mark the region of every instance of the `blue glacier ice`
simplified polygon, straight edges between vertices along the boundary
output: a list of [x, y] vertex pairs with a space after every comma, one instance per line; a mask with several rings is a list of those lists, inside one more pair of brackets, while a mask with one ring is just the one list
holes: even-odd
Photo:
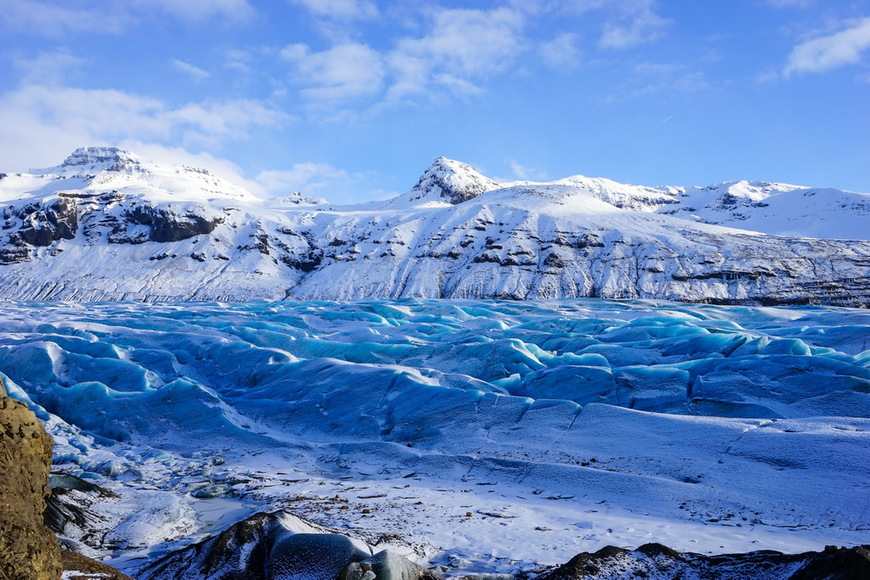
[[[424, 481], [500, 483], [523, 497], [566, 498], [618, 506], [646, 515], [793, 529], [837, 530], [847, 542], [869, 542], [870, 520], [870, 311], [825, 307], [766, 308], [587, 299], [531, 302], [421, 300], [226, 304], [222, 303], [70, 303], [0, 302], [0, 374], [12, 395], [27, 401], [48, 424], [58, 443], [55, 461], [68, 472], [81, 476], [131, 481], [200, 499], [215, 496], [254, 497], [260, 454], [274, 471], [301, 469], [300, 481], [314, 473], [324, 478], [388, 479], [413, 474]], [[149, 465], [177, 469], [200, 461], [196, 486], [179, 473], [148, 482]]]

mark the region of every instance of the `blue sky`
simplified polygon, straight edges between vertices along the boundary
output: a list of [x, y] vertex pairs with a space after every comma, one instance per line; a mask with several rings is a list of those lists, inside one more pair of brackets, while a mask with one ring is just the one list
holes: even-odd
[[119, 145], [151, 158], [197, 164], [245, 184], [259, 193], [281, 194], [294, 190], [342, 202], [381, 198], [406, 191], [437, 155], [463, 160], [495, 179], [551, 180], [579, 173], [643, 185], [703, 185], [726, 180], [757, 179], [870, 192], [870, 0], [507, 0], [490, 2], [399, 0], [4, 0], [0, 29], [0, 170], [17, 171], [56, 164], [79, 145]]

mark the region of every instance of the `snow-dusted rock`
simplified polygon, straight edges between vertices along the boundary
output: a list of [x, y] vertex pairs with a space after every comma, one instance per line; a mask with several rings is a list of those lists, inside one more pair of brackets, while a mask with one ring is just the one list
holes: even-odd
[[272, 580], [334, 580], [349, 563], [362, 561], [371, 556], [371, 551], [365, 544], [340, 534], [326, 532], [324, 528], [314, 525], [288, 513], [276, 512], [258, 514], [231, 526], [219, 534], [170, 554], [147, 566], [138, 574], [141, 580], [155, 580], [184, 578], [190, 580], [229, 580], [237, 578]]
[[338, 580], [442, 580], [441, 575], [417, 565], [401, 555], [388, 550], [383, 550], [360, 562], [351, 563], [342, 570]]
[[766, 551], [708, 556], [692, 553], [681, 553], [659, 544], [646, 544], [634, 550], [630, 550], [609, 546], [594, 553], [581, 553], [565, 564], [536, 577], [542, 580], [614, 580], [626, 578], [670, 579], [675, 578], [714, 578], [718, 580], [817, 580], [822, 578], [832, 580], [856, 580], [870, 575], [870, 546], [847, 548], [828, 547], [822, 552], [807, 552], [799, 554], [785, 554], [773, 551]]
[[469, 165], [442, 157], [436, 158], [409, 192], [391, 201], [390, 205], [400, 206], [405, 205], [422, 205], [435, 202], [446, 203], [452, 205], [456, 205], [473, 199], [488, 191], [499, 189], [499, 185], [494, 181], [482, 175]]

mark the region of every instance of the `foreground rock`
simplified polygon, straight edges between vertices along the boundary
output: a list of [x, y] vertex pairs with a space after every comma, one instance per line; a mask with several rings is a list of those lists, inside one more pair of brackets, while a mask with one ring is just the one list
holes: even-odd
[[680, 553], [659, 544], [647, 544], [633, 551], [610, 546], [593, 553], [584, 552], [576, 556], [566, 564], [540, 576], [537, 580], [609, 580], [635, 578], [659, 579], [696, 578], [700, 580], [859, 580], [870, 578], [870, 547], [841, 548], [829, 547], [822, 552], [811, 552], [799, 554], [784, 554], [772, 551], [762, 551], [739, 554], [708, 556], [692, 553]]
[[50, 466], [52, 442], [42, 426], [25, 404], [8, 397], [4, 386], [0, 380], [0, 579], [12, 579], [52, 580], [61, 577], [60, 547], [52, 532], [43, 522], [43, 516], [49, 491], [47, 480]]
[[8, 396], [0, 378], [0, 580], [60, 580], [62, 572], [64, 580], [133, 580], [114, 568], [73, 552], [62, 550], [52, 530], [45, 523], [52, 520], [52, 510], [46, 508], [52, 504], [48, 477], [51, 463], [52, 440], [36, 417], [25, 404]]
[[257, 514], [230, 527], [218, 535], [168, 555], [140, 571], [139, 580], [174, 580], [178, 578], [189, 580], [281, 580], [292, 579], [323, 580], [440, 580], [440, 576], [413, 563], [399, 555], [384, 551], [373, 554], [370, 547], [361, 542], [339, 534], [331, 533], [321, 527], [284, 512]]
[[61, 555], [61, 560], [64, 571], [63, 580], [133, 580], [134, 579], [112, 567], [72, 551], [62, 550]]

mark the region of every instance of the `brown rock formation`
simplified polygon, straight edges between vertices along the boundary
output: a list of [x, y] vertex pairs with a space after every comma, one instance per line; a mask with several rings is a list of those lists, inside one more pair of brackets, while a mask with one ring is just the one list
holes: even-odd
[[70, 580], [135, 580], [114, 568], [74, 552], [62, 550], [61, 558], [64, 570], [69, 573], [65, 576]]
[[61, 577], [60, 547], [53, 533], [43, 524], [43, 514], [50, 491], [47, 481], [51, 459], [52, 441], [34, 414], [22, 403], [7, 396], [5, 388], [0, 380], [0, 580], [55, 580]]

